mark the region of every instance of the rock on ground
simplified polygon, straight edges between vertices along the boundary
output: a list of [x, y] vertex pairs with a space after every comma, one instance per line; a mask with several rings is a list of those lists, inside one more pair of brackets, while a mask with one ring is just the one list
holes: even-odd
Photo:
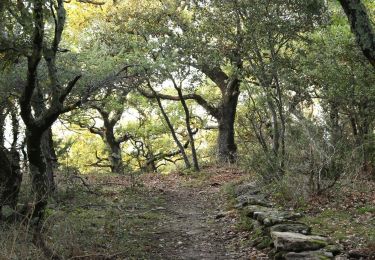
[[328, 243], [325, 237], [309, 235], [310, 236], [297, 233], [289, 232], [271, 232], [271, 236], [273, 240], [275, 247], [277, 251], [298, 252], [313, 250], [317, 250], [325, 247]]

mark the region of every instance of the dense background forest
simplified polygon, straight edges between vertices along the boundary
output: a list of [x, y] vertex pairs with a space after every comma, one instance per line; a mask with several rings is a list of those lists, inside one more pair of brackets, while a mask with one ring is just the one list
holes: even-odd
[[[248, 183], [253, 180], [278, 206], [310, 212], [309, 207], [319, 208], [334, 200], [342, 209], [327, 208], [332, 215], [309, 215], [311, 223], [319, 219], [345, 223], [337, 229], [350, 230], [348, 234], [333, 238], [341, 243], [353, 235], [346, 249], [375, 248], [374, 220], [375, 208], [374, 186], [375, 168], [375, 2], [371, 0], [344, 0], [334, 1], [312, 0], [232, 0], [194, 0], [190, 1], [162, 0], [0, 0], [0, 199], [2, 243], [0, 259], [36, 259], [45, 258], [96, 259], [155, 259], [156, 255], [138, 255], [134, 245], [123, 255], [113, 253], [125, 250], [121, 247], [104, 248], [100, 256], [88, 254], [95, 251], [94, 235], [80, 221], [98, 217], [97, 230], [113, 217], [100, 215], [103, 211], [118, 218], [129, 218], [109, 211], [105, 207], [98, 213], [86, 212], [77, 204], [109, 197], [108, 192], [121, 201], [162, 208], [154, 195], [144, 196], [151, 188], [146, 184], [157, 178], [167, 178], [162, 181], [172, 186], [174, 175], [191, 184], [191, 178], [208, 181], [210, 186], [234, 187], [232, 181]], [[103, 182], [125, 184], [119, 191], [103, 188]], [[225, 183], [207, 180], [215, 175], [223, 177]], [[118, 240], [116, 246], [131, 245], [130, 240]], [[87, 239], [69, 244], [80, 233]], [[351, 229], [354, 214], [359, 230]], [[227, 171], [241, 175], [227, 178]], [[146, 222], [156, 221], [153, 216], [146, 216]], [[62, 218], [71, 221], [62, 223]]]

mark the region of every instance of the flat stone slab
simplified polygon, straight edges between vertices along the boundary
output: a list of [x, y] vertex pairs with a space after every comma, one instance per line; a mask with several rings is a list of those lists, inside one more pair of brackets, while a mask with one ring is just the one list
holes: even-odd
[[274, 209], [265, 206], [255, 205], [248, 205], [243, 208], [243, 209], [246, 215], [251, 218], [254, 218], [254, 213], [257, 212], [267, 212], [274, 211]]
[[312, 234], [311, 233], [311, 227], [307, 226], [306, 224], [300, 223], [286, 223], [284, 224], [278, 224], [270, 227], [270, 232], [287, 232], [300, 233], [306, 235]]
[[[254, 219], [259, 221], [263, 225], [268, 227], [273, 226], [279, 224], [299, 224], [293, 221], [302, 217], [302, 214], [293, 212], [282, 211], [264, 206], [256, 205], [248, 205], [243, 208], [247, 216]], [[281, 231], [279, 232], [290, 231], [288, 230], [273, 230], [276, 231]], [[296, 232], [293, 228], [291, 231]], [[302, 231], [297, 233], [303, 233]]]
[[311, 251], [321, 249], [328, 245], [327, 238], [321, 236], [305, 235], [299, 233], [289, 232], [271, 232], [271, 236], [275, 247], [277, 251], [292, 252], [296, 252]]
[[242, 208], [249, 205], [255, 205], [266, 206], [270, 206], [270, 204], [263, 195], [255, 195], [245, 194], [238, 196], [236, 199], [238, 203], [235, 207]]
[[285, 254], [284, 258], [287, 260], [301, 260], [305, 259], [310, 260], [316, 260], [333, 259], [334, 257], [332, 253], [321, 250], [316, 250], [318, 251], [308, 251], [296, 253], [297, 252], [290, 252], [286, 254]]
[[291, 212], [275, 210], [270, 210], [266, 211], [258, 211], [253, 213], [253, 218], [257, 220], [263, 224], [265, 226], [271, 226], [279, 224], [290, 223], [302, 217], [302, 214]]
[[257, 184], [254, 182], [249, 182], [247, 183], [243, 183], [235, 187], [234, 190], [235, 196], [238, 197], [242, 195], [255, 195], [260, 193], [260, 189], [259, 189]]

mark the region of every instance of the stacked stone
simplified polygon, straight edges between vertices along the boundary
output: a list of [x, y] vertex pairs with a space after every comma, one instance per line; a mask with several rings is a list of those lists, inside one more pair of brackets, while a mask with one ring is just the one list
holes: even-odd
[[[318, 235], [312, 235], [311, 228], [304, 223], [298, 221], [302, 216], [302, 214], [283, 210], [275, 209], [271, 203], [261, 194], [260, 190], [255, 183], [248, 183], [237, 186], [235, 190], [236, 199], [238, 203], [236, 206], [239, 210], [243, 211], [246, 216], [253, 220], [253, 226], [255, 237], [252, 244], [258, 248], [264, 248], [271, 247], [270, 256], [274, 259], [284, 259], [288, 260], [307, 259], [311, 260], [334, 259], [340, 252], [340, 245], [335, 245], [326, 237]], [[338, 257], [335, 259], [347, 259], [342, 257]]]

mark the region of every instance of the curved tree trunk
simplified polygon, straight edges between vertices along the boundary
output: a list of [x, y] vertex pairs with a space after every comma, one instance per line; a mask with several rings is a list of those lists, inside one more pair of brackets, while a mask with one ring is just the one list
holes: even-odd
[[[123, 173], [124, 167], [122, 159], [121, 142], [122, 144], [123, 140], [118, 140], [115, 136], [115, 126], [118, 121], [121, 117], [122, 112], [121, 110], [120, 116], [115, 117], [115, 119], [110, 119], [110, 113], [106, 111], [99, 107], [95, 107], [101, 116], [104, 124], [100, 129], [94, 128], [90, 128], [91, 132], [100, 136], [105, 144], [108, 152], [108, 159], [110, 163], [110, 168], [112, 173], [116, 173], [120, 174]], [[123, 139], [126, 140], [126, 138]]]
[[363, 53], [375, 69], [375, 32], [365, 6], [360, 0], [339, 0], [339, 1], [345, 12], [350, 24], [352, 32], [353, 32], [357, 40], [357, 42]]
[[[65, 84], [59, 84], [56, 63], [56, 57], [64, 28], [65, 22], [65, 9], [63, 0], [57, 0], [55, 5], [51, 6], [51, 12], [56, 12], [54, 27], [54, 33], [48, 36], [53, 38], [52, 42], [50, 46], [45, 39], [45, 30], [46, 20], [44, 16], [45, 12], [45, 2], [41, 0], [34, 0], [31, 9], [33, 16], [33, 31], [30, 40], [32, 41], [30, 54], [27, 58], [27, 78], [19, 100], [21, 117], [26, 127], [26, 139], [27, 149], [34, 201], [33, 217], [36, 221], [30, 223], [36, 227], [36, 231], [40, 232], [40, 224], [43, 219], [44, 211], [47, 204], [49, 189], [48, 178], [46, 172], [46, 164], [44, 159], [42, 145], [41, 145], [44, 132], [54, 123], [61, 114], [71, 111], [81, 105], [87, 97], [81, 98], [72, 104], [67, 105], [63, 104], [82, 75], [77, 76]], [[33, 99], [38, 90], [38, 69], [42, 58], [45, 59], [48, 71], [48, 78], [47, 85], [50, 92], [48, 109], [45, 105], [43, 113], [37, 116], [38, 113], [32, 109], [35, 104]]]
[[[204, 106], [206, 109], [213, 117], [217, 119], [219, 126], [219, 130], [217, 142], [217, 155], [220, 162], [235, 163], [237, 160], [237, 147], [235, 141], [235, 132], [234, 128], [238, 98], [240, 94], [240, 89], [239, 89], [241, 81], [236, 75], [229, 76], [219, 67], [211, 67], [207, 65], [201, 67], [200, 70], [215, 83], [221, 92], [221, 103], [216, 109], [209, 106]], [[236, 66], [237, 69], [242, 69], [242, 62], [239, 61]]]
[[152, 87], [150, 82], [148, 82], [148, 85], [151, 91], [152, 91], [163, 116], [171, 132], [171, 134], [183, 157], [183, 158], [185, 165], [186, 168], [191, 168], [191, 164], [189, 160], [185, 151], [185, 149], [181, 142], [179, 141], [173, 126], [166, 112], [165, 111], [161, 101], [161, 99], [157, 94], [156, 92]]

